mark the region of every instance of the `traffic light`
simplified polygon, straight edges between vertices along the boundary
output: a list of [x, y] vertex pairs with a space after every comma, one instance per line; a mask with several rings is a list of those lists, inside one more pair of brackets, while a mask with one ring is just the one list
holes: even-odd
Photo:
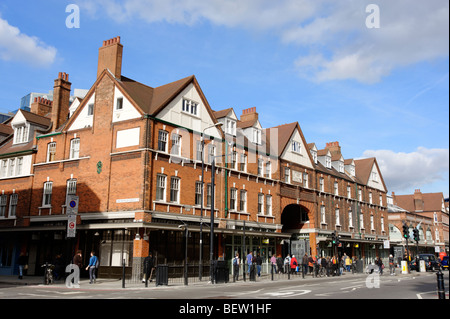
[[336, 237], [336, 232], [335, 230], [332, 234], [332, 243], [335, 244], [336, 244], [337, 236]]
[[413, 237], [416, 242], [420, 241], [419, 230], [416, 228], [414, 228], [413, 231]]
[[410, 235], [409, 237], [409, 227], [405, 224], [403, 224], [403, 236], [405, 239], [409, 239]]
[[338, 245], [339, 247], [340, 243], [340, 237], [338, 234], [336, 237], [336, 245]]

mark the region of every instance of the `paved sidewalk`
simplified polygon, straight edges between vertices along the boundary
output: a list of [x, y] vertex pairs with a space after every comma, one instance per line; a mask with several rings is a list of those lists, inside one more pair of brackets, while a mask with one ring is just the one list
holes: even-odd
[[[307, 283], [317, 281], [343, 280], [353, 278], [364, 278], [369, 275], [365, 273], [352, 274], [350, 273], [345, 273], [341, 276], [314, 278], [308, 275], [303, 279], [301, 275], [291, 275], [290, 280], [286, 276], [278, 277], [274, 277], [274, 281], [297, 281], [300, 283]], [[84, 289], [107, 290], [123, 289], [123, 284], [122, 280], [118, 279], [99, 278], [94, 284], [89, 284], [89, 279], [81, 278], [79, 282], [80, 288]], [[0, 285], [21, 286], [44, 286], [43, 276], [24, 276], [22, 280], [15, 276], [0, 276]], [[148, 282], [148, 287], [146, 288], [144, 283], [135, 281], [125, 280], [125, 289], [140, 289], [180, 287], [185, 286], [183, 279], [173, 282], [169, 282], [169, 286], [160, 286], [156, 287], [155, 281]], [[237, 282], [232, 282], [232, 276], [230, 276], [230, 282], [226, 285], [235, 285], [264, 282], [267, 283], [272, 282], [270, 274], [264, 274], [254, 282], [248, 280], [244, 282], [241, 275]], [[188, 286], [202, 286], [211, 285], [207, 277], [204, 280], [199, 282], [197, 278], [188, 282]], [[399, 279], [403, 278], [420, 276], [424, 274], [413, 271], [409, 274], [402, 274], [397, 272], [395, 277]], [[52, 284], [45, 287], [67, 288], [66, 284], [64, 280], [59, 280]], [[391, 277], [387, 272], [382, 277]], [[225, 283], [220, 283], [216, 285], [222, 285]], [[430, 275], [430, 272], [425, 273]]]

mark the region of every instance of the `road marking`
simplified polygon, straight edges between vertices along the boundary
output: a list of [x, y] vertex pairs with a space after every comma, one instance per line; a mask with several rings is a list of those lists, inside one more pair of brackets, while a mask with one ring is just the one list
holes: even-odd
[[275, 292], [271, 292], [265, 293], [265, 295], [269, 295], [275, 297], [289, 297], [298, 296], [310, 293], [312, 291], [310, 290], [289, 290], [291, 291], [281, 292], [283, 291]]

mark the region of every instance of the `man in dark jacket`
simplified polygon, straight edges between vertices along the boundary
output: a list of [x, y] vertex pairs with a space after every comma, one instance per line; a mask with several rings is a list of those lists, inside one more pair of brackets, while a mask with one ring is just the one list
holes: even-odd
[[148, 256], [144, 259], [144, 269], [145, 281], [146, 285], [149, 279], [151, 283], [152, 280], [151, 279], [152, 272], [155, 267], [154, 266], [154, 261], [151, 251]]

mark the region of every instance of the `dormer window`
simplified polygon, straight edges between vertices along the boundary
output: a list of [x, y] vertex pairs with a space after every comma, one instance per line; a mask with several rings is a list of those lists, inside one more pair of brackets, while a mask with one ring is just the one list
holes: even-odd
[[25, 122], [24, 124], [16, 126], [14, 126], [14, 144], [24, 143], [28, 142], [29, 136], [29, 127]]
[[191, 114], [197, 116], [198, 108], [198, 103], [195, 102], [187, 99], [183, 99], [182, 110], [183, 112]]
[[340, 173], [344, 173], [344, 163], [343, 162], [339, 162], [339, 171]]
[[326, 165], [326, 169], [327, 168], [331, 169], [331, 157], [329, 156], [325, 156]]
[[253, 131], [253, 143], [257, 144], [261, 144], [261, 130], [255, 128]]
[[317, 158], [318, 160], [317, 155], [317, 151], [311, 150], [311, 153], [314, 163], [317, 164]]
[[236, 120], [226, 119], [226, 133], [235, 136], [236, 134]]
[[300, 153], [301, 149], [301, 145], [300, 142], [296, 141], [292, 141], [292, 152], [299, 153]]

